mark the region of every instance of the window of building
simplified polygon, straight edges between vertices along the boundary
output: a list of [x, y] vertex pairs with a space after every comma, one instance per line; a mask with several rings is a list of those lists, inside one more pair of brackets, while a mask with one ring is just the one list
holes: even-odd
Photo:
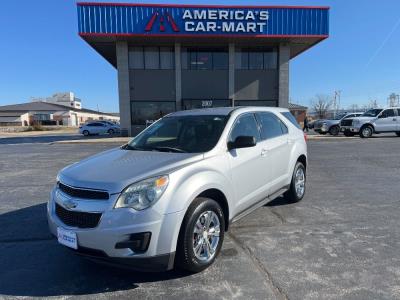
[[182, 102], [182, 109], [184, 110], [197, 109], [201, 108], [222, 107], [229, 107], [233, 104], [232, 103], [230, 99], [207, 100], [189, 99], [183, 99]]
[[129, 47], [129, 69], [147, 69], [151, 70], [160, 69], [174, 69], [175, 67], [174, 51], [172, 47], [147, 47], [138, 46], [134, 47]]
[[239, 49], [236, 49], [235, 56], [235, 68], [241, 70], [260, 70], [277, 69], [277, 53], [276, 49], [256, 49], [243, 48]]
[[280, 136], [287, 133], [288, 131], [287, 127], [286, 126], [277, 116], [272, 113], [268, 112], [263, 112], [259, 113], [256, 113], [257, 119], [259, 120], [261, 127], [261, 136], [262, 140], [269, 139]]
[[227, 70], [229, 62], [228, 53], [227, 49], [219, 49], [197, 48], [182, 48], [182, 68], [192, 70]]
[[144, 64], [143, 47], [133, 47], [129, 49], [129, 68], [134, 69], [144, 69]]
[[174, 69], [175, 67], [174, 51], [173, 51], [172, 47], [160, 47], [160, 69]]
[[234, 107], [241, 106], [259, 106], [276, 107], [277, 105], [277, 101], [273, 100], [235, 100], [234, 105], [236, 106]]
[[175, 111], [176, 109], [175, 101], [131, 101], [131, 121], [133, 125], [147, 125], [170, 113]]
[[247, 113], [247, 114], [240, 116], [239, 117], [236, 121], [231, 132], [230, 136], [229, 141], [233, 142], [239, 136], [251, 136], [255, 137], [258, 142], [260, 139], [258, 127], [253, 113]]
[[159, 48], [157, 47], [144, 47], [144, 57], [145, 69], [159, 69], [160, 67], [160, 57]]

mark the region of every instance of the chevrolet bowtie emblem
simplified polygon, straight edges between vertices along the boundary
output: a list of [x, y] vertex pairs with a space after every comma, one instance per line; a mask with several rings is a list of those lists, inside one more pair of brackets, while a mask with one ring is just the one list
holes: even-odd
[[67, 200], [63, 202], [63, 206], [68, 209], [73, 209], [77, 207], [77, 203], [71, 200]]

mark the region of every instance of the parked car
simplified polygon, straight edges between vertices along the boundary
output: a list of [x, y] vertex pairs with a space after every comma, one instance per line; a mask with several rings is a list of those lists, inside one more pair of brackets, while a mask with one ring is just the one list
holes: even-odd
[[85, 135], [85, 136], [103, 134], [112, 134], [120, 132], [120, 125], [105, 121], [97, 121], [95, 122], [91, 122], [83, 125], [79, 127], [79, 133]]
[[340, 122], [345, 119], [350, 118], [351, 118], [362, 115], [363, 113], [359, 112], [361, 113], [345, 113], [337, 115], [335, 118], [331, 119], [324, 119], [315, 121], [313, 126], [314, 131], [320, 134], [326, 134], [328, 133], [335, 136], [339, 134], [341, 130], [340, 127]]
[[395, 108], [381, 109], [372, 109], [366, 112], [359, 117], [351, 118], [341, 122], [342, 129], [350, 132], [353, 134], [359, 134], [363, 138], [369, 138], [375, 133], [377, 134], [387, 132], [394, 132], [398, 136], [400, 136], [400, 108], [393, 107]]
[[305, 138], [295, 119], [287, 109], [279, 108], [226, 107], [175, 112], [164, 117], [147, 128], [126, 145], [106, 151], [64, 168], [57, 176], [57, 183], [52, 192], [47, 208], [49, 227], [60, 243], [81, 254], [102, 260], [128, 265], [140, 270], [151, 270], [170, 269], [176, 266], [194, 272], [200, 271], [211, 265], [220, 252], [225, 232], [230, 229], [230, 224], [282, 194], [290, 201], [296, 202], [304, 197], [306, 185], [307, 149]]

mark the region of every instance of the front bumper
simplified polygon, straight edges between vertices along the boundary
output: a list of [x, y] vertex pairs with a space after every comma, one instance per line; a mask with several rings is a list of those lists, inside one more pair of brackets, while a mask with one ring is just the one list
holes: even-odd
[[[112, 195], [110, 200], [92, 200], [72, 199], [80, 205], [73, 211], [78, 210], [88, 212], [101, 211], [102, 213], [100, 220], [97, 226], [93, 228], [81, 228], [69, 226], [63, 223], [56, 213], [55, 208], [56, 203], [64, 207], [61, 196], [66, 196], [56, 188], [52, 191], [47, 211], [49, 227], [52, 234], [57, 236], [57, 228], [60, 227], [69, 231], [76, 233], [78, 245], [78, 249], [74, 252], [105, 262], [133, 267], [141, 271], [167, 270], [173, 267], [174, 254], [176, 249], [176, 242], [184, 212], [179, 212], [167, 214], [161, 214], [151, 208], [140, 211], [136, 211], [132, 209], [126, 208], [112, 209], [113, 206], [119, 195]], [[146, 252], [135, 253], [131, 248], [121, 248], [116, 245], [118, 244], [129, 241], [131, 236], [136, 233], [150, 232], [151, 236]]]

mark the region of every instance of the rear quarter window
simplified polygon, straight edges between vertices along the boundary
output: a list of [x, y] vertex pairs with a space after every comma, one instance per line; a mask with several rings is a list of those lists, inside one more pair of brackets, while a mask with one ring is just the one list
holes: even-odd
[[291, 112], [281, 112], [282, 115], [294, 125], [298, 128], [301, 129], [301, 128], [295, 117], [293, 116]]

